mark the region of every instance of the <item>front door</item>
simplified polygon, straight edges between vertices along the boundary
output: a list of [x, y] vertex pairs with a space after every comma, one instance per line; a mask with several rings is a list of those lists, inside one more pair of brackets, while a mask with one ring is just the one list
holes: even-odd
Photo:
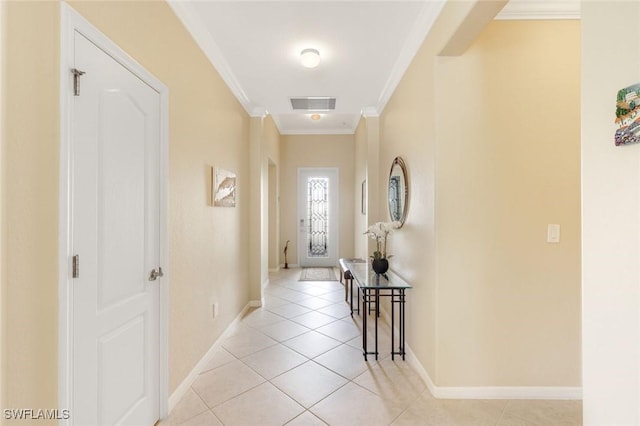
[[298, 262], [301, 267], [332, 267], [337, 265], [338, 257], [338, 233], [339, 229], [338, 206], [338, 170], [334, 168], [299, 168], [298, 173]]
[[160, 177], [161, 105], [160, 94], [132, 72], [76, 30], [74, 37], [75, 68], [84, 73], [79, 78], [76, 96], [72, 99], [70, 160], [71, 174], [71, 250], [76, 257], [72, 287], [72, 360], [71, 364], [72, 398], [71, 422], [77, 425], [153, 425], [159, 417], [159, 398], [160, 356], [159, 341], [160, 222]]

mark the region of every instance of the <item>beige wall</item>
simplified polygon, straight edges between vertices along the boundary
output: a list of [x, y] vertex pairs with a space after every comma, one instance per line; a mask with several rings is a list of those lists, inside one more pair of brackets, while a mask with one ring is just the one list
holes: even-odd
[[6, 2], [0, 2], [0, 407], [4, 407], [4, 396], [6, 384], [6, 372], [5, 361], [6, 357], [5, 328], [6, 324], [5, 313], [6, 313], [5, 298], [6, 266], [6, 225], [5, 220], [6, 216], [5, 209], [5, 191], [6, 181], [4, 160], [6, 156], [5, 151], [5, 144], [6, 138], [5, 134], [6, 88], [5, 54], [6, 32], [6, 23], [5, 19], [6, 13]]
[[365, 181], [365, 192], [368, 192], [367, 177], [367, 161], [368, 139], [366, 131], [367, 126], [366, 119], [362, 118], [359, 123], [354, 136], [354, 190], [355, 198], [354, 221], [354, 257], [359, 257], [365, 259], [369, 257], [369, 252], [367, 242], [367, 236], [363, 234], [368, 226], [368, 217], [369, 205], [365, 206], [365, 214], [362, 214], [362, 182]]
[[582, 248], [583, 260], [583, 370], [584, 424], [588, 426], [611, 425], [640, 425], [640, 278], [640, 215], [640, 145], [614, 146], [615, 99], [618, 90], [640, 82], [637, 72], [640, 66], [640, 41], [637, 36], [627, 37], [620, 43], [620, 29], [634, 26], [640, 17], [640, 4], [636, 2], [616, 1], [597, 1], [581, 3], [582, 53], [582, 128], [583, 236]]
[[[174, 390], [248, 301], [248, 199], [249, 117], [167, 5], [161, 2], [115, 2], [71, 2], [72, 6], [169, 87], [170, 95], [169, 219], [170, 327], [170, 392]], [[7, 344], [11, 349], [7, 354], [7, 407], [56, 407], [57, 365], [57, 259], [59, 112], [58, 106], [59, 6], [57, 2], [9, 2], [8, 7], [8, 84], [7, 100], [13, 107], [7, 111], [7, 175], [10, 180], [4, 200], [7, 205], [7, 259], [11, 266], [3, 283], [7, 291], [8, 320]], [[238, 197], [237, 208], [214, 208], [210, 206], [211, 166], [219, 166], [238, 173]], [[219, 302], [220, 316], [213, 321], [211, 304]]]
[[[297, 172], [300, 167], [335, 167], [339, 169], [339, 189], [340, 193], [339, 204], [339, 257], [352, 257], [354, 252], [354, 210], [359, 199], [354, 193], [354, 173], [353, 169], [354, 159], [354, 135], [283, 135], [281, 139], [280, 156], [281, 160], [280, 179], [280, 240], [282, 244], [290, 239], [287, 257], [289, 265], [297, 264]], [[285, 262], [282, 256], [280, 263]]]
[[[579, 21], [498, 21], [490, 24], [466, 53], [459, 57], [439, 58], [437, 65], [438, 104], [439, 108], [436, 165], [436, 219], [438, 258], [438, 382], [442, 385], [508, 386], [525, 384], [529, 386], [580, 386], [580, 136]], [[561, 243], [546, 243], [547, 224], [561, 224]]]
[[7, 179], [4, 195], [6, 228], [3, 236], [6, 240], [6, 268], [3, 284], [6, 300], [6, 384], [4, 403], [9, 407], [55, 408], [57, 404], [57, 381], [58, 247], [59, 89], [58, 67], [59, 59], [59, 19], [57, 3], [8, 2], [6, 6], [6, 81], [5, 102], [10, 106], [5, 113], [5, 175]]
[[[492, 22], [469, 49], [460, 57], [438, 57], [449, 27], [465, 12], [460, 4], [446, 7], [381, 116], [380, 179], [385, 179], [394, 156], [403, 156], [408, 164], [412, 200], [406, 225], [391, 237], [390, 250], [395, 256], [391, 265], [414, 285], [409, 302], [408, 342], [438, 387], [475, 386], [580, 386], [580, 248], [579, 47], [579, 25], [575, 22]], [[561, 244], [546, 244], [547, 223], [559, 223], [563, 227]], [[379, 206], [381, 216], [388, 217], [383, 201]]]
[[265, 179], [264, 187], [266, 192], [264, 196], [263, 208], [267, 209], [267, 214], [264, 221], [264, 225], [266, 229], [266, 234], [261, 257], [266, 264], [263, 271], [263, 283], [268, 279], [268, 269], [277, 269], [279, 260], [278, 253], [280, 244], [279, 241], [279, 190], [278, 172], [280, 165], [280, 135], [272, 117], [268, 116], [265, 120], [263, 142], [265, 147], [264, 160], [264, 166], [266, 170], [262, 177]]

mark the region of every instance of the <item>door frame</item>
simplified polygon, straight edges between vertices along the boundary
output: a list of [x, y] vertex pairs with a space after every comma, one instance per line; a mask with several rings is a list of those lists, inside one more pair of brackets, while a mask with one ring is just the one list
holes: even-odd
[[70, 203], [72, 186], [70, 162], [71, 146], [72, 101], [73, 79], [70, 71], [74, 66], [74, 35], [76, 31], [80, 33], [160, 94], [160, 183], [160, 263], [163, 268], [164, 276], [159, 282], [159, 352], [160, 356], [159, 387], [159, 419], [165, 418], [168, 413], [169, 370], [168, 365], [169, 288], [170, 270], [168, 260], [167, 206], [168, 202], [168, 104], [169, 90], [162, 82], [147, 71], [124, 51], [65, 2], [61, 2], [60, 7], [60, 159], [59, 206], [59, 245], [58, 350], [58, 405], [61, 410], [68, 409], [71, 415], [69, 419], [60, 420], [60, 425], [73, 425], [73, 382], [72, 378], [73, 354], [73, 334], [71, 261], [72, 221]]
[[335, 187], [336, 191], [335, 198], [329, 196], [335, 200], [335, 206], [330, 206], [330, 212], [334, 208], [335, 220], [334, 230], [335, 242], [335, 265], [338, 262], [340, 249], [340, 210], [339, 206], [340, 194], [340, 177], [339, 168], [335, 167], [300, 167], [297, 171], [296, 194], [296, 203], [297, 219], [296, 223], [297, 241], [297, 260], [298, 266], [302, 267], [302, 258], [306, 248], [306, 245], [301, 244], [300, 220], [306, 217], [304, 210], [301, 206], [300, 195], [301, 197], [301, 189], [300, 187], [302, 174], [315, 171], [330, 174], [335, 178]]

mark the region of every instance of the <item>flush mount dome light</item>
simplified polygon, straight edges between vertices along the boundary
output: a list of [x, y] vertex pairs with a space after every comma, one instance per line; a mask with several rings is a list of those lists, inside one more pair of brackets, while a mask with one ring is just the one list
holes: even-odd
[[301, 63], [304, 67], [309, 68], [314, 68], [318, 66], [320, 62], [320, 55], [318, 50], [310, 48], [302, 50], [301, 55]]
[[316, 113], [315, 113], [311, 115], [310, 118], [315, 121], [319, 120], [321, 117], [321, 115]]

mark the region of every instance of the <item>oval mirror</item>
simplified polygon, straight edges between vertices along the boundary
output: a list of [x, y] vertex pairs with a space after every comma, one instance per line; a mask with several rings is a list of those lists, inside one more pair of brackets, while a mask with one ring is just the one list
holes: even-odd
[[400, 227], [404, 224], [407, 214], [409, 197], [407, 173], [406, 165], [401, 157], [396, 157], [392, 163], [389, 176], [388, 191], [388, 198], [389, 212], [391, 221], [396, 221], [400, 222]]

